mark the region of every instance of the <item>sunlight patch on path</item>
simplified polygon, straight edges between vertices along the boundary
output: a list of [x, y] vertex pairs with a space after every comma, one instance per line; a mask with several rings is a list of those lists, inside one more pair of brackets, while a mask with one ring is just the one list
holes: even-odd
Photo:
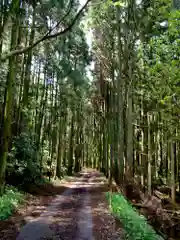
[[81, 210], [78, 214], [78, 230], [78, 234], [75, 239], [76, 240], [93, 240], [93, 236], [92, 229], [93, 225], [92, 221], [92, 217], [90, 203], [90, 196], [88, 192], [86, 190], [86, 193], [85, 193], [82, 205], [82, 209]]
[[66, 198], [67, 196], [71, 196], [74, 190], [74, 189], [82, 187], [83, 188], [85, 192], [82, 196], [82, 207], [81, 209], [78, 213], [77, 211], [78, 227], [77, 231], [76, 235], [77, 235], [76, 239], [79, 240], [85, 240], [83, 239], [89, 240], [93, 240], [92, 233], [92, 217], [90, 203], [90, 196], [86, 189], [89, 181], [91, 181], [91, 177], [86, 179], [87, 176], [88, 178], [88, 173], [84, 172], [83, 174], [82, 172], [82, 179], [77, 179], [79, 180], [73, 183], [63, 194], [59, 195], [58, 194], [55, 198], [47, 208], [41, 214], [38, 218], [29, 220], [29, 222], [21, 229], [20, 233], [16, 239], [17, 240], [39, 240], [43, 238], [49, 238], [53, 237], [54, 233], [50, 228], [50, 226], [53, 221], [53, 217], [55, 217], [61, 204], [65, 203], [66, 202]]
[[57, 195], [53, 201], [51, 203], [46, 209], [38, 218], [29, 220], [29, 222], [21, 229], [20, 233], [16, 239], [17, 240], [39, 240], [40, 238], [47, 237], [45, 238], [53, 236], [53, 232], [50, 228], [49, 226], [52, 221], [52, 217], [55, 216], [58, 210], [58, 206], [64, 202], [65, 201], [65, 197], [70, 195], [71, 194], [72, 194], [74, 188], [78, 187], [78, 182], [76, 182], [70, 186], [72, 187], [68, 189], [62, 194], [61, 195]]

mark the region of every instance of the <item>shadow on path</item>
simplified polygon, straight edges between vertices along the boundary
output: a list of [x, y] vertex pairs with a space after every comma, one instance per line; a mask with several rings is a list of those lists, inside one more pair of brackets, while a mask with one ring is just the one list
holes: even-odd
[[[84, 239], [85, 235], [87, 240], [92, 240], [92, 221], [87, 219], [92, 219], [88, 216], [91, 215], [89, 209], [87, 209], [86, 205], [89, 206], [88, 201], [90, 198], [84, 185], [89, 182], [91, 175], [87, 174], [81, 174], [79, 179], [62, 193], [61, 195], [57, 195], [46, 209], [38, 218], [31, 220], [21, 229], [20, 233], [17, 238], [17, 240], [28, 240], [35, 239], [33, 240], [46, 239]], [[90, 237], [86, 237], [88, 233]], [[84, 216], [86, 218], [83, 220]], [[91, 227], [89, 224], [90, 221]]]
[[[107, 181], [103, 175], [99, 172], [90, 170], [88, 173], [82, 172], [74, 177], [74, 181], [69, 182], [64, 186], [58, 184], [54, 186], [50, 185], [48, 187], [47, 195], [44, 194], [43, 189], [41, 193], [43, 196], [34, 197], [35, 203], [33, 199], [27, 203], [27, 209], [23, 208], [23, 210], [15, 214], [14, 221], [11, 220], [14, 232], [14, 236], [11, 231], [11, 237], [6, 237], [7, 235], [0, 233], [0, 239], [5, 240], [38, 240], [43, 239], [50, 240], [54, 239], [63, 240], [105, 240], [112, 239], [110, 240], [122, 239], [122, 231], [118, 229], [115, 220], [110, 213], [108, 204], [105, 197], [105, 194], [109, 189]], [[36, 195], [39, 193], [34, 190]], [[41, 189], [45, 187], [41, 185]], [[24, 226], [20, 229], [23, 224]]]

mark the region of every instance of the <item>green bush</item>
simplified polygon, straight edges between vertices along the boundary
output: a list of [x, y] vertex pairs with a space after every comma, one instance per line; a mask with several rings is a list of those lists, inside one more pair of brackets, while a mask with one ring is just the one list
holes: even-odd
[[8, 162], [6, 174], [6, 178], [7, 182], [11, 184], [19, 187], [25, 185], [29, 183], [35, 183], [35, 182], [40, 180], [41, 178], [40, 164], [38, 160], [37, 159], [37, 151], [35, 141], [34, 142], [35, 137], [29, 133], [21, 133], [20, 136], [14, 138], [13, 140], [13, 144], [11, 152], [9, 154], [8, 158]]
[[23, 203], [24, 197], [24, 195], [17, 190], [17, 189], [13, 187], [7, 186], [5, 190], [4, 196], [0, 197], [0, 220], [3, 220], [8, 218], [19, 205], [19, 204]]
[[107, 197], [109, 201], [110, 203], [111, 201], [111, 208], [112, 212], [121, 222], [126, 232], [128, 240], [162, 240], [162, 238], [156, 234], [155, 230], [148, 224], [144, 216], [139, 215], [135, 208], [132, 207], [132, 206], [122, 195], [118, 194], [113, 194], [107, 193]]

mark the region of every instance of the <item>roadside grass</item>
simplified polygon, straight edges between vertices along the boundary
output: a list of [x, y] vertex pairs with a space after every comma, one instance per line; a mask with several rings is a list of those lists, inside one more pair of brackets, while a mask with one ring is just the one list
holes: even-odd
[[10, 186], [6, 186], [5, 192], [3, 196], [1, 197], [0, 198], [0, 220], [4, 220], [8, 218], [13, 213], [15, 209], [17, 209], [20, 204], [22, 204], [25, 198], [25, 195], [17, 190], [15, 187]]
[[[25, 195], [27, 194], [20, 191], [15, 187], [10, 185], [6, 185], [5, 190], [5, 191], [2, 197], [0, 197], [0, 221], [8, 219], [8, 217], [12, 215], [15, 210], [24, 202], [27, 196]], [[49, 182], [49, 179], [45, 177], [41, 177], [43, 178], [36, 180], [36, 185], [40, 185], [38, 186], [49, 184], [55, 184], [55, 182], [54, 180], [50, 180]]]
[[135, 208], [133, 208], [131, 204], [126, 200], [124, 196], [120, 194], [116, 194], [108, 192], [107, 194], [106, 192], [106, 196], [110, 204], [111, 210], [113, 215], [118, 219], [119, 219], [123, 226], [125, 231], [126, 231], [126, 239], [131, 240], [163, 240], [163, 238], [158, 235], [157, 234], [153, 228], [148, 223], [145, 217], [139, 214]]

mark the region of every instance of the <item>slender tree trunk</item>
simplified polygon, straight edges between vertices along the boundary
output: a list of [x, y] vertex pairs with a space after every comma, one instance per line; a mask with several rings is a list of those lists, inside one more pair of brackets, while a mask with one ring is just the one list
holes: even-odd
[[118, 39], [118, 68], [119, 72], [117, 84], [117, 96], [118, 100], [117, 104], [118, 116], [118, 120], [116, 124], [117, 124], [118, 128], [118, 145], [119, 143], [118, 150], [118, 157], [119, 175], [118, 177], [120, 182], [122, 182], [124, 177], [124, 126], [123, 128], [124, 124], [124, 80], [122, 76], [122, 56], [121, 37], [121, 32], [120, 13], [120, 9], [118, 6], [117, 11], [117, 19], [118, 31], [117, 35]]
[[62, 157], [62, 148], [63, 142], [62, 138], [63, 130], [62, 132], [63, 124], [65, 123], [64, 119], [61, 118], [59, 121], [59, 132], [58, 147], [57, 161], [56, 166], [56, 176], [59, 178], [61, 178], [61, 173]]
[[132, 112], [132, 88], [131, 83], [129, 86], [127, 100], [128, 105], [127, 108], [127, 166], [128, 164], [127, 172], [130, 178], [131, 176], [132, 178], [133, 158], [133, 127], [132, 123], [133, 119]]
[[175, 176], [175, 163], [174, 150], [174, 146], [173, 146], [174, 144], [172, 140], [170, 144], [171, 144], [171, 194], [172, 202], [175, 203], [176, 191]]
[[152, 160], [151, 143], [151, 117], [148, 113], [147, 115], [148, 123], [148, 191], [151, 196], [152, 188], [152, 168], [151, 164]]
[[[33, 50], [31, 49], [32, 50], [28, 51], [26, 64], [24, 80], [23, 96], [22, 103], [23, 108], [25, 108], [24, 111], [28, 106], [29, 88], [30, 84], [31, 74], [31, 65], [33, 54]], [[35, 24], [36, 10], [34, 7], [33, 9], [32, 23], [31, 30], [29, 44], [30, 45], [34, 42], [35, 32]], [[23, 128], [26, 127], [27, 123], [25, 119], [25, 113], [24, 115], [22, 111], [21, 115], [22, 113], [21, 119], [23, 123]]]
[[71, 123], [71, 128], [69, 134], [69, 147], [68, 162], [68, 175], [70, 175], [71, 176], [73, 172], [73, 151], [74, 145], [73, 147], [74, 143], [73, 144], [74, 136], [74, 112], [72, 112]]

